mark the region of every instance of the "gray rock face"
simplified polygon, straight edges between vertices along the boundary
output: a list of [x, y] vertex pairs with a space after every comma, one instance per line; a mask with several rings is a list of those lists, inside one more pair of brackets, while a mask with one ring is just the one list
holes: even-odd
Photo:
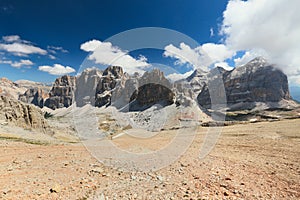
[[[117, 85], [113, 92], [112, 91], [111, 103], [112, 101], [111, 105], [114, 106], [119, 109], [122, 108], [130, 103], [130, 99], [133, 94], [138, 90], [139, 85], [138, 81], [138, 77], [126, 77], [125, 75]], [[127, 107], [126, 109], [128, 110], [129, 108]]]
[[[231, 71], [219, 71], [221, 75], [221, 80], [223, 80], [226, 94], [227, 103], [231, 108], [236, 104], [240, 104], [239, 109], [250, 109], [254, 105], [253, 102], [278, 102], [283, 99], [290, 100], [291, 98], [289, 93], [287, 76], [282, 72], [273, 66], [268, 64], [263, 58], [256, 58], [245, 65], [238, 67]], [[209, 108], [211, 107], [211, 103], [210, 90], [216, 95], [217, 100], [218, 94], [222, 95], [222, 88], [215, 86], [214, 88], [213, 83], [210, 89], [207, 83], [197, 98], [199, 104], [204, 107]], [[210, 80], [213, 82], [214, 76], [211, 72], [211, 76]]]
[[[171, 84], [168, 79], [165, 78], [164, 73], [157, 69], [144, 73], [141, 77], [138, 73], [131, 76], [123, 72], [122, 68], [118, 66], [110, 66], [102, 72], [96, 68], [83, 71], [78, 77], [64, 76], [56, 80], [44, 105], [53, 109], [65, 107], [69, 107], [74, 101], [74, 95], [77, 106], [82, 106], [89, 104], [99, 107], [106, 106], [114, 106], [125, 111], [136, 110], [142, 110], [158, 103], [164, 106], [176, 102], [177, 105], [190, 106], [196, 103], [205, 108], [211, 108], [211, 104], [224, 104], [228, 105], [230, 109], [250, 109], [254, 107], [256, 102], [278, 102], [282, 100], [290, 100], [287, 77], [282, 72], [266, 62], [263, 58], [257, 58], [244, 65], [236, 68], [230, 71], [217, 67], [208, 72], [197, 70], [185, 80], [181, 80]], [[41, 107], [46, 95], [41, 90], [33, 89], [20, 96], [20, 100], [28, 103], [32, 103]]]
[[175, 99], [175, 95], [170, 88], [160, 84], [150, 83], [149, 84], [145, 84], [138, 88], [131, 97], [130, 102], [134, 101], [137, 103], [131, 104], [129, 111], [130, 110], [137, 110], [137, 111], [146, 109], [150, 107], [155, 104], [159, 104], [163, 106], [165, 106], [173, 104]]
[[95, 96], [96, 90], [98, 83], [101, 79], [102, 73], [99, 69], [95, 68], [91, 68], [93, 69], [87, 69], [82, 72], [76, 79], [75, 102], [76, 101], [77, 106], [81, 107], [87, 104], [95, 105]]
[[118, 66], [110, 66], [104, 70], [103, 75], [104, 76], [111, 76], [117, 79], [121, 78], [124, 74], [122, 67]]
[[107, 106], [111, 104], [111, 99], [113, 90], [116, 86], [118, 82], [119, 83], [118, 86], [121, 87], [123, 86], [120, 84], [121, 79], [125, 77], [124, 76], [123, 70], [121, 67], [117, 66], [109, 66], [103, 73], [103, 75], [99, 81], [96, 88], [95, 99], [95, 106], [100, 107], [107, 105], [105, 106]]
[[155, 104], [160, 104], [164, 106], [169, 105], [174, 103], [175, 99], [175, 93], [171, 90], [173, 89], [173, 85], [166, 79], [163, 72], [162, 73], [159, 69], [155, 69], [149, 72], [145, 72], [143, 76], [139, 78], [138, 79], [138, 89], [135, 90], [131, 96], [130, 99], [131, 104], [129, 110], [143, 110], [150, 107]]
[[194, 100], [200, 92], [207, 81], [207, 72], [204, 71], [200, 69], [196, 69], [190, 76], [185, 79], [180, 80], [175, 82], [174, 85], [176, 97], [176, 103], [177, 105], [190, 106], [196, 103]]
[[[95, 100], [95, 106], [99, 107], [112, 105], [119, 109], [125, 107], [127, 111], [134, 109], [135, 110], [141, 109], [150, 105], [157, 103], [162, 103], [169, 104], [174, 102], [174, 94], [171, 90], [173, 85], [164, 77], [164, 73], [157, 69], [150, 72], [145, 72], [142, 77], [136, 74], [133, 76], [129, 76], [128, 74], [124, 73], [121, 67], [113, 66], [114, 67], [109, 67], [104, 71], [102, 76], [99, 81], [96, 88]], [[134, 101], [135, 101], [134, 105], [128, 106]]]
[[40, 88], [30, 88], [32, 89], [28, 89], [24, 94], [20, 95], [19, 96], [19, 100], [25, 103], [28, 103], [33, 104], [41, 108], [43, 108], [44, 104], [44, 99], [48, 98], [48, 94], [45, 92]]
[[49, 98], [46, 100], [45, 105], [46, 106], [52, 109], [55, 109], [64, 107], [68, 107], [72, 104], [73, 100], [74, 93], [75, 89], [76, 77], [66, 75], [59, 78], [57, 78], [49, 94]]
[[0, 120], [3, 120], [7, 122], [23, 128], [32, 128], [36, 129], [43, 130], [43, 131], [49, 127], [44, 118], [41, 110], [35, 106], [28, 104], [26, 104], [11, 98], [3, 96], [0, 96]]

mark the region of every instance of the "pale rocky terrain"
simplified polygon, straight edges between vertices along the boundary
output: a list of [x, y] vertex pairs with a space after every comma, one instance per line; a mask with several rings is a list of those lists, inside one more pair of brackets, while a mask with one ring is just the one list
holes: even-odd
[[[300, 186], [299, 182], [300, 176], [300, 119], [292, 119], [273, 122], [265, 122], [242, 124], [223, 127], [221, 136], [211, 153], [203, 159], [199, 159], [199, 151], [209, 127], [199, 127], [195, 139], [189, 149], [175, 162], [157, 171], [147, 172], [128, 171], [103, 165], [90, 154], [82, 143], [63, 142], [59, 139], [50, 139], [46, 137], [36, 140], [20, 139], [18, 135], [6, 134], [1, 128], [0, 185], [0, 199], [300, 199]], [[162, 148], [172, 137], [177, 132], [170, 130], [161, 133], [148, 140], [138, 140], [126, 135], [117, 138], [112, 141], [121, 148], [133, 151], [137, 148], [156, 149]]]
[[4, 78], [0, 78], [0, 95], [10, 97], [16, 99], [18, 99], [19, 95], [24, 93], [26, 90], [26, 88], [21, 86], [21, 87], [17, 84], [13, 82], [8, 79], [3, 77]]

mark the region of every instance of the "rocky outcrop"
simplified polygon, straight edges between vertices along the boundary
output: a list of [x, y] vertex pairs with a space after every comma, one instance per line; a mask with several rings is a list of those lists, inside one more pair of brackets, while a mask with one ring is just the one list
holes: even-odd
[[71, 76], [67, 75], [64, 75], [63, 77], [57, 78], [49, 94], [49, 98], [45, 101], [45, 106], [50, 107], [48, 108], [55, 109], [65, 107], [69, 107], [73, 102], [74, 90], [75, 92], [76, 77]]
[[43, 131], [48, 128], [48, 126], [43, 116], [43, 115], [42, 111], [38, 108], [32, 105], [23, 103], [14, 99], [8, 97], [2, 96], [0, 96], [0, 120], [8, 122], [20, 127], [28, 129], [31, 128], [38, 129]]
[[24, 94], [20, 95], [19, 96], [19, 100], [25, 103], [28, 103], [33, 104], [41, 108], [43, 108], [44, 104], [44, 100], [48, 98], [49, 97], [48, 93], [44, 92], [41, 88], [29, 88]]
[[[224, 84], [224, 89], [222, 92], [222, 88], [213, 83], [218, 77], [211, 73], [209, 81], [204, 87], [200, 93], [197, 98], [199, 104], [204, 107], [209, 108], [211, 107], [211, 98], [210, 92], [214, 92], [215, 98], [213, 99], [218, 99], [219, 94], [220, 98], [225, 90], [226, 95], [227, 105], [232, 109], [252, 109], [255, 105], [256, 102], [278, 102], [282, 100], [290, 100], [291, 98], [289, 93], [287, 76], [283, 72], [271, 65], [267, 63], [264, 59], [259, 57], [251, 61], [245, 65], [238, 67], [231, 71], [219, 71], [220, 78]], [[210, 84], [210, 88], [207, 86]], [[216, 103], [222, 103], [221, 101]]]

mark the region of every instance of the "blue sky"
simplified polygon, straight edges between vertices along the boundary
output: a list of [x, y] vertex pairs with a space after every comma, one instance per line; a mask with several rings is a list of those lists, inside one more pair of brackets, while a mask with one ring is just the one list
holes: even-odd
[[[52, 81], [53, 77], [36, 70], [39, 65], [52, 65], [56, 63], [73, 67], [76, 71], [88, 53], [80, 50], [80, 45], [85, 42], [92, 39], [97, 39], [102, 41], [120, 32], [139, 27], [162, 27], [172, 29], [188, 35], [200, 43], [212, 41], [217, 43], [220, 38], [216, 37], [210, 37], [210, 28], [217, 28], [218, 23], [216, 22], [221, 21], [222, 13], [226, 6], [226, 1], [214, 0], [216, 1], [192, 1], [189, 4], [182, 0], [170, 1], [162, 1], [158, 0], [150, 1], [142, 1], [138, 0], [130, 1], [77, 1], [24, 1], [21, 0], [17, 1], [1, 1], [0, 22], [0, 36], [17, 35], [43, 49], [47, 49], [47, 46], [63, 47], [68, 53], [57, 52], [55, 60], [50, 59], [49, 56], [34, 55], [30, 55], [31, 60], [35, 63], [30, 69], [23, 68], [17, 69], [1, 64], [4, 72], [4, 76], [14, 80], [22, 78], [31, 79], [38, 81]], [[12, 56], [10, 59], [16, 61], [24, 58]]]
[[[182, 74], [191, 71], [199, 66], [204, 67], [219, 65], [229, 68], [240, 65], [259, 55], [265, 56], [287, 74], [291, 85], [296, 88], [300, 85], [299, 48], [300, 36], [299, 29], [299, 13], [296, 8], [300, 7], [298, 0], [292, 0], [287, 4], [281, 0], [268, 1], [264, 0], [235, 1], [219, 0], [154, 0], [150, 1], [134, 0], [129, 1], [117, 0], [104, 1], [82, 0], [45, 0], [41, 1], [29, 0], [0, 0], [0, 9], [0, 66], [1, 70], [0, 77], [4, 76], [12, 80], [25, 79], [43, 82], [52, 82], [56, 77], [66, 73], [74, 75], [78, 72], [82, 63], [90, 56], [95, 59], [90, 61], [106, 67], [108, 61], [100, 56], [107, 55], [115, 56], [129, 53], [130, 57], [119, 61], [132, 66], [158, 63], [169, 66], [177, 72]], [[174, 30], [186, 35], [196, 41], [200, 46], [193, 46], [185, 42], [166, 45], [163, 50], [145, 49], [129, 52], [116, 44], [104, 42], [109, 38], [123, 31], [142, 27], [160, 27]], [[176, 55], [183, 55], [184, 59]], [[289, 10], [288, 15], [285, 10]]]

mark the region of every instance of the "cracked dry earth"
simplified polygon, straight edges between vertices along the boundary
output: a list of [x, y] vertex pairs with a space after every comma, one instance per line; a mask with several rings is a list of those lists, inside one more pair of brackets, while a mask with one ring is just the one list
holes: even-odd
[[[215, 147], [209, 155], [201, 160], [197, 157], [208, 128], [199, 127], [195, 140], [187, 151], [175, 162], [156, 172], [127, 172], [102, 165], [96, 159], [92, 157], [82, 144], [51, 144], [47, 145], [33, 144], [9, 140], [0, 140], [0, 199], [144, 199], [300, 199], [300, 119], [273, 122], [265, 122], [249, 124], [243, 124], [224, 127], [221, 135]], [[115, 140], [119, 146], [129, 147], [133, 144], [142, 146], [146, 144], [154, 149], [170, 139], [168, 135], [160, 134], [148, 140], [143, 140], [138, 144], [135, 139], [125, 135]]]

